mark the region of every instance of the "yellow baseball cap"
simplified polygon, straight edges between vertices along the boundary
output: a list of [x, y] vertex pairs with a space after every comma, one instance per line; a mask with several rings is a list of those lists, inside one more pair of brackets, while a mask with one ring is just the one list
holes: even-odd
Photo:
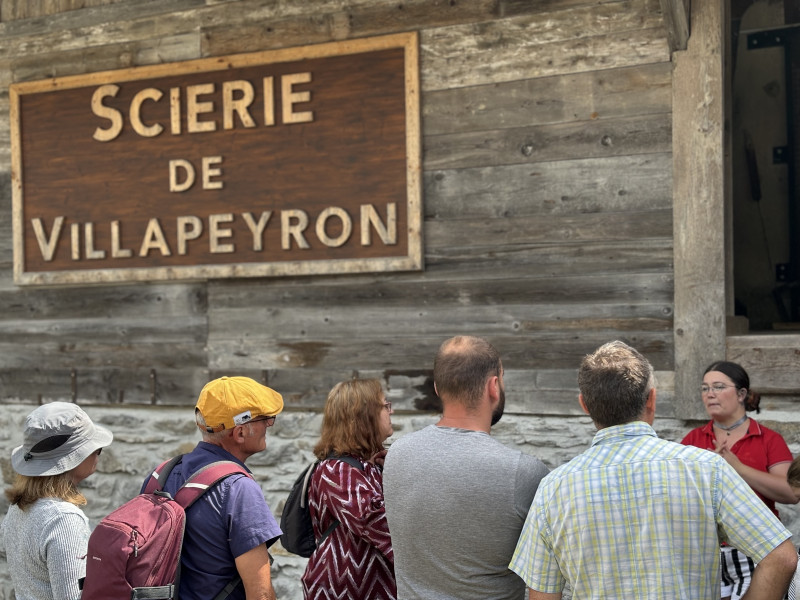
[[195, 408], [202, 416], [208, 432], [216, 432], [242, 425], [258, 417], [278, 415], [283, 409], [282, 396], [270, 388], [261, 384], [250, 378], [238, 376], [234, 377], [225, 376], [214, 380], [206, 384], [201, 391]]

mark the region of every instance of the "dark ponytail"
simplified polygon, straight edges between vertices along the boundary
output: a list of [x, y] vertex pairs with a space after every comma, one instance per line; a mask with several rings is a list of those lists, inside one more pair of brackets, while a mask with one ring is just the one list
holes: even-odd
[[758, 393], [748, 390], [748, 393], [746, 397], [744, 402], [744, 406], [746, 411], [751, 411], [755, 410], [757, 414], [760, 413], [760, 408], [759, 406], [761, 397]]

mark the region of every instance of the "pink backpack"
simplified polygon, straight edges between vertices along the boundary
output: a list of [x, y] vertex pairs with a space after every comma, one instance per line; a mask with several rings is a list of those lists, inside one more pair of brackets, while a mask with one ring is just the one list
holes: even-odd
[[[233, 474], [240, 473], [252, 478], [248, 471], [233, 461], [220, 461], [209, 464], [192, 475], [176, 493], [174, 499], [162, 489], [173, 467], [182, 459], [181, 455], [163, 463], [152, 473], [143, 493], [124, 504], [101, 520], [90, 536], [88, 543], [86, 574], [82, 587], [81, 600], [113, 600], [130, 599], [169, 600], [177, 598], [181, 549], [183, 540], [186, 509], [219, 481]], [[218, 598], [226, 598], [239, 582], [238, 577], [223, 590]]]

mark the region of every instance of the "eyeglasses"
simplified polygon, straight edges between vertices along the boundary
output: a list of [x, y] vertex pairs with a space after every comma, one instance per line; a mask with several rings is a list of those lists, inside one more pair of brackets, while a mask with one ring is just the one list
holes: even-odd
[[701, 394], [705, 395], [712, 391], [716, 394], [721, 392], [730, 387], [738, 387], [733, 385], [719, 383], [715, 383], [711, 386], [705, 385], [705, 384], [700, 387]]
[[[249, 423], [253, 423], [262, 421], [266, 421], [266, 426], [271, 427], [274, 423], [276, 419], [275, 415], [271, 416], [267, 416], [255, 418], [248, 421], [237, 426], [245, 425]], [[207, 426], [201, 428], [210, 433], [217, 433], [225, 430], [226, 428], [224, 423], [215, 426]]]
[[392, 411], [392, 403], [390, 402], [384, 402], [383, 406], [387, 411], [391, 413]]
[[102, 450], [102, 448], [98, 448], [100, 449], [96, 450], [95, 454], [98, 456], [101, 454]]

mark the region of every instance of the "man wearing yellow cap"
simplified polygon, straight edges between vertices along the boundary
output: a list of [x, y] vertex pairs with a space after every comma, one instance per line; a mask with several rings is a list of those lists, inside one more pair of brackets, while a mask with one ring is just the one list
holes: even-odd
[[[260, 485], [252, 479], [241, 474], [234, 474], [219, 482], [188, 509], [182, 554], [179, 597], [183, 600], [206, 600], [217, 597], [221, 590], [241, 577], [241, 581], [227, 597], [231, 600], [250, 598], [272, 600], [276, 598], [271, 579], [268, 546], [281, 535], [281, 531], [264, 498]], [[201, 392], [195, 408], [195, 418], [204, 439], [173, 469], [163, 489], [173, 495], [191, 475], [208, 464], [222, 460], [229, 460], [244, 465], [247, 458], [266, 449], [266, 432], [283, 408], [281, 394], [246, 377], [223, 377], [207, 383]]]

